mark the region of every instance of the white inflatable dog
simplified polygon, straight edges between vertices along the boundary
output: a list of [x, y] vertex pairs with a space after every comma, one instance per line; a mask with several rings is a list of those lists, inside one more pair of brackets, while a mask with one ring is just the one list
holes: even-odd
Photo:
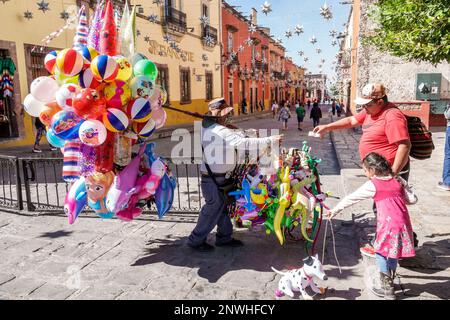
[[324, 272], [323, 267], [316, 254], [314, 257], [310, 256], [303, 260], [305, 265], [302, 268], [289, 271], [285, 273], [279, 271], [272, 267], [274, 271], [282, 276], [278, 284], [278, 288], [275, 292], [276, 298], [278, 299], [285, 295], [289, 295], [292, 299], [294, 296], [294, 291], [298, 292], [299, 290], [304, 300], [312, 300], [312, 297], [308, 295], [305, 290], [309, 285], [313, 291], [319, 294], [324, 294], [326, 290], [325, 288], [319, 288], [312, 278], [316, 277], [322, 280], [327, 280], [328, 278]]

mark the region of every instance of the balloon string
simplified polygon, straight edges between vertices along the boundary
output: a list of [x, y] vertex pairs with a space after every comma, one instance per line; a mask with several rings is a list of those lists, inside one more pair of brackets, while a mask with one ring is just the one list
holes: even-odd
[[[336, 249], [336, 245], [334, 233], [334, 229], [332, 224], [330, 224], [332, 237], [333, 243], [333, 249], [334, 255], [340, 274], [342, 274], [341, 266], [337, 257]], [[323, 242], [322, 265], [324, 261], [325, 252], [326, 240], [328, 226], [331, 220], [327, 219], [326, 227], [325, 230], [325, 234]]]

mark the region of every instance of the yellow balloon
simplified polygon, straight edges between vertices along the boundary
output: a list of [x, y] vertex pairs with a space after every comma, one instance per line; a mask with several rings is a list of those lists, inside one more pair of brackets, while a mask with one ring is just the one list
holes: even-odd
[[55, 78], [59, 85], [70, 84], [79, 84], [79, 75], [72, 77], [67, 76], [59, 71], [56, 67], [55, 69]]
[[118, 65], [119, 65], [119, 69], [118, 74], [116, 80], [127, 81], [130, 79], [133, 73], [133, 69], [131, 64], [128, 59], [122, 56], [115, 56], [114, 58]]

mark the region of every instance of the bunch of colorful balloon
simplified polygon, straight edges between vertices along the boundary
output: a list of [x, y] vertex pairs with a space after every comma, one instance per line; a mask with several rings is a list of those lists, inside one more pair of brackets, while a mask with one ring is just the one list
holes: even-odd
[[[143, 176], [151, 177], [152, 185], [146, 194], [149, 198], [157, 194], [157, 187], [174, 189], [173, 181], [168, 177], [167, 164], [163, 168], [161, 158], [157, 169], [153, 168], [153, 162], [141, 152], [138, 160], [132, 161], [132, 145], [141, 144], [144, 151], [148, 139], [155, 131], [165, 125], [167, 116], [162, 106], [167, 102], [167, 94], [163, 88], [155, 84], [158, 74], [158, 70], [155, 64], [143, 55], [135, 52], [135, 9], [130, 13], [126, 5], [124, 11], [119, 32], [115, 22], [113, 6], [110, 0], [104, 5], [97, 5], [90, 29], [87, 22], [84, 5], [80, 10], [79, 21], [73, 47], [58, 51], [50, 52], [45, 58], [45, 67], [51, 75], [47, 77], [39, 77], [32, 82], [29, 95], [25, 98], [24, 108], [32, 117], [38, 117], [47, 127], [47, 139], [53, 146], [61, 148], [64, 155], [63, 180], [73, 183], [67, 196], [66, 209], [70, 224], [74, 222], [86, 202], [102, 218], [111, 218], [116, 215], [128, 221], [133, 217], [118, 213], [125, 209], [134, 213], [138, 198], [129, 197], [127, 203], [122, 201], [118, 207], [112, 190], [121, 189], [120, 169], [136, 176], [127, 177], [128, 194]], [[166, 204], [158, 207], [160, 218], [167, 212], [170, 198], [170, 193]], [[141, 159], [146, 165], [143, 170], [134, 170], [140, 167]], [[141, 185], [148, 186], [148, 182], [140, 181]], [[161, 187], [159, 181], [165, 181]]]
[[[323, 208], [328, 209], [324, 202], [329, 194], [322, 193], [319, 173], [317, 168], [321, 160], [311, 156], [311, 149], [305, 141], [301, 149], [291, 149], [273, 162], [273, 174], [268, 175], [256, 166], [251, 167], [239, 182], [241, 188], [228, 194], [236, 197], [236, 205], [232, 217], [246, 225], [264, 225], [267, 234], [275, 233], [281, 245], [285, 243], [287, 235], [296, 240], [302, 239], [306, 241], [306, 248], [309, 253], [314, 252], [314, 247], [321, 225]], [[295, 229], [300, 226], [299, 236], [295, 236]]]

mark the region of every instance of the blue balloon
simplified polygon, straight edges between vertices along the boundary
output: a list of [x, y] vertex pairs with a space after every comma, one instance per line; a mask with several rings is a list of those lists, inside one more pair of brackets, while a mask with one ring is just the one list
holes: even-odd
[[48, 143], [55, 147], [59, 148], [63, 148], [65, 144], [65, 140], [62, 139], [56, 136], [51, 128], [50, 127], [47, 131], [46, 136]]
[[174, 197], [175, 192], [174, 191], [176, 187], [176, 182], [175, 178], [169, 177], [166, 173], [162, 178], [160, 182], [159, 186], [155, 194], [155, 201], [159, 218], [162, 219], [168, 211], [172, 208]]
[[79, 135], [78, 132], [81, 125], [84, 121], [81, 117], [78, 116], [75, 112], [71, 111], [67, 111], [63, 110], [55, 114], [52, 119], [51, 128], [56, 136], [64, 140], [69, 140], [78, 139]]

